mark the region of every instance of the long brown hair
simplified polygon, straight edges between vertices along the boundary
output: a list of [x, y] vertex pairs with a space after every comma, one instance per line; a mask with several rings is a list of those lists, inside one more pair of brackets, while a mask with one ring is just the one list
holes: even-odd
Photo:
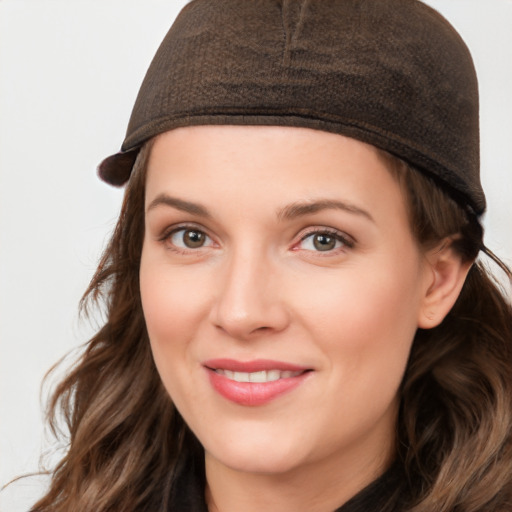
[[[159, 512], [170, 511], [173, 488], [179, 468], [187, 461], [194, 460], [201, 464], [202, 449], [176, 410], [162, 385], [152, 358], [141, 306], [138, 277], [144, 232], [145, 171], [151, 144], [147, 143], [140, 153], [125, 194], [119, 221], [82, 302], [84, 308], [101, 302], [106, 312], [106, 323], [89, 342], [79, 360], [53, 394], [48, 409], [49, 423], [57, 435], [59, 418], [63, 417], [69, 433], [69, 447], [65, 456], [53, 471], [51, 485], [46, 495], [32, 508], [32, 512]], [[398, 461], [405, 475], [385, 509], [412, 512], [494, 512], [510, 510], [512, 475], [512, 309], [488, 271], [479, 261], [472, 266], [458, 301], [441, 325], [431, 330], [417, 330], [401, 391], [401, 406], [397, 430]], [[383, 154], [391, 171], [402, 186], [408, 204], [412, 231], [420, 245], [427, 248], [450, 236], [462, 260], [472, 262], [483, 248], [482, 229], [476, 217], [455, 201], [430, 179], [393, 157]]]
[[[417, 331], [402, 386], [401, 408], [398, 426], [398, 456], [404, 466], [407, 480], [402, 487], [402, 496], [411, 496], [404, 510], [413, 512], [449, 511], [478, 512], [504, 512], [512, 509], [512, 307], [505, 297], [506, 292], [481, 260], [472, 265], [458, 300], [443, 322], [434, 329]], [[463, 261], [474, 262], [480, 251], [496, 264], [510, 282], [512, 276], [509, 269], [483, 245], [483, 229], [471, 211], [458, 203], [428, 177], [410, 168], [402, 161], [389, 156], [391, 169], [402, 185], [408, 203], [411, 228], [418, 242], [427, 250], [449, 236], [454, 240], [452, 245]]]

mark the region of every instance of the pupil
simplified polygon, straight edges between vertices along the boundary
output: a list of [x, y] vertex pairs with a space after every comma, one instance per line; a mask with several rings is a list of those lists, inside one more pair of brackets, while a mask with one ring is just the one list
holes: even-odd
[[190, 248], [194, 248], [201, 247], [204, 243], [204, 234], [200, 232], [196, 231], [187, 231], [185, 232], [184, 241], [185, 245]]
[[334, 237], [323, 234], [315, 235], [314, 241], [314, 245], [317, 250], [322, 251], [326, 251], [334, 249], [336, 241]]

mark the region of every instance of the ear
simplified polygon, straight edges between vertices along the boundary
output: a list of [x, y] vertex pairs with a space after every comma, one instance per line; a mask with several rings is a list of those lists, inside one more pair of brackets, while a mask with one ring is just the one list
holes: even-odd
[[473, 263], [462, 261], [461, 257], [452, 247], [452, 239], [446, 239], [442, 244], [431, 250], [426, 255], [427, 281], [418, 320], [418, 327], [425, 329], [433, 328], [439, 325], [450, 311], [459, 296], [467, 275]]

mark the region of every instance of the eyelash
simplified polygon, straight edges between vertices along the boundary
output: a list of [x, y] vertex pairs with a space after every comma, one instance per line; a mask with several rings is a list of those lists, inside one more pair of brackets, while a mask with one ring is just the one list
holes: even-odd
[[173, 236], [180, 232], [185, 232], [189, 231], [199, 233], [203, 235], [212, 243], [212, 238], [202, 229], [197, 226], [193, 225], [180, 225], [172, 228], [173, 229], [166, 230], [158, 240], [163, 243], [167, 245], [169, 249], [177, 253], [182, 254], [189, 254], [195, 252], [199, 249], [211, 246], [209, 245], [203, 245], [196, 248], [192, 248], [180, 247], [171, 241]]
[[[318, 228], [311, 229], [301, 235], [299, 242], [293, 245], [292, 250], [301, 250], [300, 245], [309, 238], [319, 235], [324, 235], [329, 238], [333, 238], [337, 242], [341, 243], [341, 247], [336, 247], [325, 251], [309, 249], [302, 249], [310, 252], [321, 253], [325, 252], [326, 256], [346, 250], [351, 249], [355, 246], [355, 242], [352, 238], [337, 230], [330, 228]], [[184, 232], [191, 231], [199, 233], [203, 235], [211, 242], [213, 242], [212, 238], [202, 229], [195, 225], [179, 225], [164, 232], [159, 241], [167, 244], [169, 249], [180, 254], [189, 254], [206, 247], [210, 247], [212, 245], [202, 245], [196, 248], [188, 248], [180, 247], [171, 242], [173, 236], [180, 232]]]
[[[328, 255], [336, 254], [341, 251], [354, 248], [355, 242], [352, 238], [345, 234], [337, 230], [330, 228], [315, 228], [317, 229], [310, 230], [303, 234], [300, 239], [299, 244], [303, 243], [304, 241], [317, 235], [324, 235], [327, 237], [332, 238], [337, 242], [341, 242], [341, 247], [336, 247], [332, 249], [324, 251], [318, 250], [317, 251], [311, 250], [311, 252], [315, 252], [320, 253], [324, 252]], [[297, 243], [294, 247], [295, 250], [301, 250]]]

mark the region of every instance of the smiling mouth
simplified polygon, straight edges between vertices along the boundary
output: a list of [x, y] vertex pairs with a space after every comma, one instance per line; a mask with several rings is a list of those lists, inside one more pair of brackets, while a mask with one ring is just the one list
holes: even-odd
[[266, 360], [239, 361], [230, 359], [215, 359], [202, 363], [207, 372], [212, 388], [224, 398], [236, 404], [244, 406], [259, 406], [264, 405], [297, 388], [313, 373], [313, 369], [285, 362]]
[[214, 372], [236, 382], [245, 383], [264, 383], [277, 381], [283, 379], [297, 377], [309, 370], [291, 371], [287, 370], [283, 371], [276, 369], [266, 370], [251, 372], [242, 372], [223, 369], [213, 369]]

